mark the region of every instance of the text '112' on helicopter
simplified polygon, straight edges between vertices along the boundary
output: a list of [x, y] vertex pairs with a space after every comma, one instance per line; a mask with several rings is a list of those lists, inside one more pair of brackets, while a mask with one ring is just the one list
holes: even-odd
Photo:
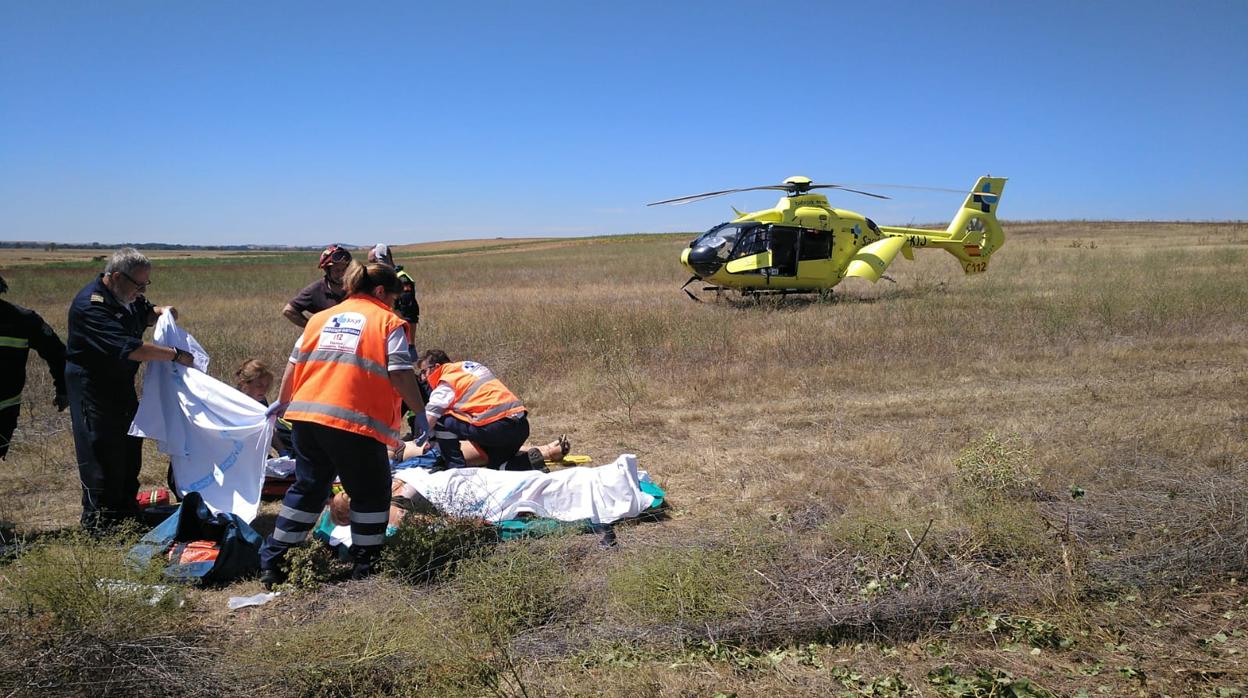
[[701, 279], [705, 291], [737, 290], [745, 295], [804, 293], [827, 293], [845, 278], [855, 277], [878, 281], [899, 253], [912, 261], [914, 248], [940, 248], [956, 257], [966, 274], [986, 272], [991, 255], [1004, 245], [1004, 234], [995, 214], [1007, 178], [980, 177], [970, 191], [896, 185], [876, 185], [964, 193], [964, 202], [945, 231], [878, 225], [857, 212], [831, 207], [826, 197], [810, 190], [833, 189], [884, 199], [889, 197], [834, 184], [814, 184], [808, 177], [794, 176], [780, 184], [717, 191], [655, 202], [649, 205], [682, 204], [731, 193], [760, 190], [776, 190], [788, 192], [774, 208], [748, 213], [736, 211], [738, 218], [716, 226], [699, 236], [682, 252], [681, 262], [693, 276], [681, 288], [697, 301], [687, 286]]

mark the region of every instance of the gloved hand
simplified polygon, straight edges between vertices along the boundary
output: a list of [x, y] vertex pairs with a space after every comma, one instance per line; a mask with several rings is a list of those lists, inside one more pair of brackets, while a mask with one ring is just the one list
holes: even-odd
[[279, 419], [283, 416], [287, 409], [290, 403], [288, 402], [278, 402], [269, 406], [265, 412], [265, 416], [268, 417], [276, 415]]
[[53, 403], [58, 412], [63, 412], [69, 405], [69, 401], [67, 395], [63, 393], [57, 393], [54, 398], [54, 402]]

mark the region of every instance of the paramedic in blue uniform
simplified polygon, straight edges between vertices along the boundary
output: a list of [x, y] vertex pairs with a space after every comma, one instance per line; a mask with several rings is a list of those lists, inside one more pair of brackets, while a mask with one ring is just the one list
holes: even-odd
[[138, 405], [134, 379], [142, 361], [176, 361], [189, 367], [194, 359], [188, 352], [143, 341], [143, 332], [165, 312], [177, 313], [171, 306], [155, 307], [142, 295], [151, 284], [151, 262], [134, 248], [122, 248], [114, 253], [101, 274], [80, 291], [69, 306], [66, 375], [74, 439], [82, 488], [82, 526], [98, 533], [137, 513], [138, 476], [141, 468], [141, 439], [127, 434]]
[[[55, 395], [53, 403], [58, 410], [64, 410], [67, 405], [64, 373], [65, 347], [55, 332], [36, 312], [0, 299], [0, 461], [6, 457], [18, 419], [26, 377], [26, 367], [29, 350], [33, 349], [46, 361], [54, 383]], [[0, 276], [0, 295], [8, 291], [8, 284]]]

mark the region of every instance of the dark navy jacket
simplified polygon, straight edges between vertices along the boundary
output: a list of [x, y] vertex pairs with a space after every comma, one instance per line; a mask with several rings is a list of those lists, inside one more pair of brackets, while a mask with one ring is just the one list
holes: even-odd
[[66, 361], [82, 369], [84, 398], [99, 407], [116, 407], [120, 412], [113, 417], [130, 420], [138, 406], [134, 380], [141, 363], [125, 358], [143, 344], [143, 335], [154, 307], [141, 296], [127, 307], [104, 285], [101, 274], [81, 290], [69, 307]]
[[34, 349], [47, 363], [54, 381], [56, 393], [64, 395], [66, 391], [64, 374], [65, 348], [53, 329], [34, 311], [0, 300], [0, 409], [7, 407], [14, 400], [19, 400], [26, 381], [26, 366], [29, 349]]

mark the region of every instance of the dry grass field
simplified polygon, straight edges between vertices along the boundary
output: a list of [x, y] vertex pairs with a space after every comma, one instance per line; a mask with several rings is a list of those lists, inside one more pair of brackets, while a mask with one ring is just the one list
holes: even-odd
[[[832, 299], [694, 304], [683, 296], [678, 255], [691, 236], [640, 236], [515, 244], [495, 240], [398, 257], [418, 281], [422, 314], [417, 343], [486, 363], [527, 402], [537, 440], [568, 433], [576, 450], [604, 463], [631, 451], [671, 496], [664, 519], [618, 527], [619, 546], [601, 550], [595, 535], [571, 535], [491, 546], [432, 583], [410, 583], [395, 576], [298, 590], [260, 608], [228, 613], [225, 598], [261, 590], [254, 580], [223, 589], [187, 590], [185, 607], [151, 607], [95, 588], [94, 579], [117, 574], [116, 545], [75, 539], [78, 489], [68, 417], [53, 411], [46, 367], [32, 356], [17, 443], [0, 469], [0, 515], [7, 537], [29, 541], [0, 565], [0, 686], [6, 693], [352, 695], [841, 695], [862, 696], [1237, 695], [1248, 680], [1248, 592], [1248, 224], [1006, 223], [1007, 242], [987, 274], [965, 278], [952, 258], [932, 250], [895, 263], [889, 283], [846, 282]], [[280, 367], [298, 331], [279, 315], [284, 302], [315, 275], [315, 253], [156, 261], [150, 299], [179, 307], [182, 323], [210, 351], [213, 375], [228, 381], [239, 362], [253, 356]], [[58, 258], [58, 264], [4, 266], [10, 301], [36, 309], [63, 335], [67, 302], [99, 265]], [[160, 484], [168, 461], [148, 447], [143, 478]]]

